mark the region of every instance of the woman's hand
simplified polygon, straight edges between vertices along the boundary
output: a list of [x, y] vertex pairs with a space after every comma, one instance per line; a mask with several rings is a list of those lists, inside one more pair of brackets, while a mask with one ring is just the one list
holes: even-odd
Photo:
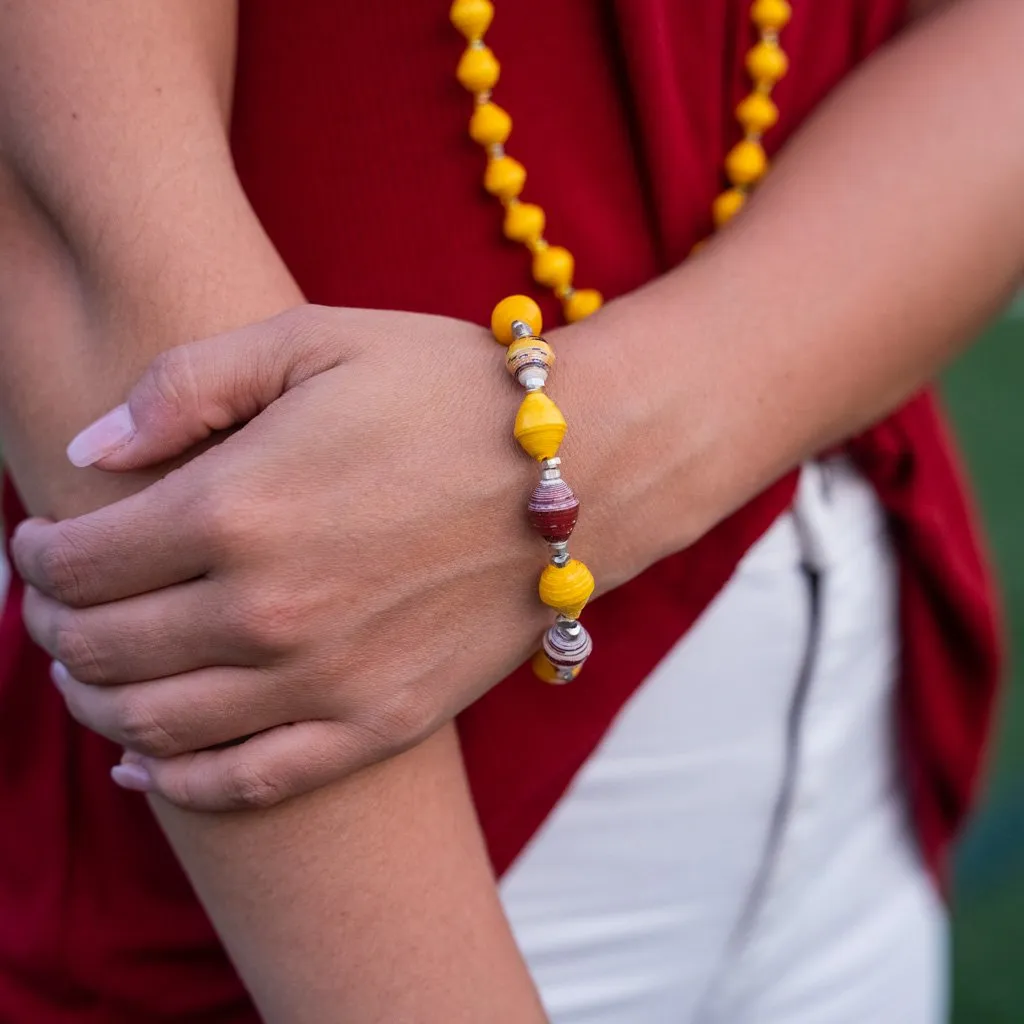
[[[12, 544], [16, 563], [28, 584], [24, 615], [31, 634], [55, 659], [54, 678], [75, 718], [128, 749], [127, 764], [115, 770], [120, 782], [199, 810], [271, 805], [417, 743], [531, 655], [552, 615], [537, 599], [536, 582], [547, 552], [526, 524], [522, 509], [537, 472], [510, 436], [520, 390], [504, 370], [502, 352], [484, 330], [464, 322], [417, 314], [303, 307], [261, 324], [170, 351], [154, 362], [123, 405], [73, 442], [68, 453], [77, 464], [122, 471], [162, 462], [240, 422], [247, 426], [139, 494], [76, 520], [22, 523]], [[556, 386], [570, 422], [581, 410]]]

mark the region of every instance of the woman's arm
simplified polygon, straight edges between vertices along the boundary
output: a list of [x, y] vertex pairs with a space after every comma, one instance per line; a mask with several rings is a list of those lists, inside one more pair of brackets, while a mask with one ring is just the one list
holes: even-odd
[[[217, 450], [191, 462], [164, 492], [152, 488], [90, 518], [24, 527], [14, 545], [23, 571], [44, 593], [26, 617], [54, 657], [74, 659], [64, 694], [77, 717], [141, 754], [151, 787], [185, 806], [232, 807], [246, 800], [232, 780], [240, 760], [261, 769], [263, 803], [300, 793], [410, 745], [428, 724], [449, 718], [534, 650], [544, 619], [532, 588], [538, 545], [512, 515], [531, 478], [513, 467], [495, 410], [512, 410], [515, 398], [480, 333], [448, 320], [440, 331], [461, 350], [459, 403], [436, 401], [449, 388], [449, 366], [433, 357], [439, 328], [383, 329], [379, 312], [300, 310], [301, 344], [284, 347], [280, 320], [179, 351], [175, 389], [188, 401], [164, 402], [148, 374], [129, 399], [146, 422], [133, 441], [98, 464], [120, 472], [184, 450], [204, 432], [263, 413]], [[558, 368], [552, 390], [572, 425], [561, 453], [587, 508], [572, 544], [608, 588], [693, 541], [787, 470], [881, 417], [921, 386], [966, 343], [1019, 282], [1024, 264], [1024, 134], [1024, 69], [1018, 56], [1024, 8], [1011, 0], [963, 0], [912, 29], [840, 87], [790, 146], [749, 208], [696, 259], [557, 334]], [[168, 622], [193, 633], [200, 623], [179, 565], [184, 554], [216, 569], [226, 591], [240, 601], [253, 580], [288, 599], [295, 622], [286, 653], [203, 683], [204, 705], [191, 698], [196, 684], [168, 666], [184, 643]], [[212, 532], [194, 508], [211, 493], [222, 509], [241, 501], [262, 510], [258, 525], [224, 518]], [[52, 641], [60, 626], [108, 657], [101, 667]], [[163, 651], [131, 634], [129, 622], [160, 621]], [[255, 610], [258, 633], [279, 634], [280, 602]], [[374, 638], [387, 620], [416, 645], [377, 644]], [[171, 531], [176, 556], [155, 570], [151, 551]], [[232, 626], [203, 619], [207, 642], [228, 642]], [[274, 371], [245, 375], [255, 345]], [[346, 622], [325, 628], [325, 609], [354, 608]], [[257, 707], [269, 673], [278, 705]], [[380, 564], [402, 566], [378, 587]], [[297, 359], [307, 385], [292, 391]], [[204, 750], [258, 732], [241, 746]], [[352, 437], [386, 439], [354, 449]], [[295, 573], [304, 581], [295, 616]], [[337, 536], [359, 537], [339, 552]], [[446, 458], [456, 436], [459, 459]]]
[[[599, 401], [580, 402], [593, 421], [571, 441], [608, 500], [587, 510], [600, 542], [622, 548], [617, 525], [628, 521], [635, 546], [625, 553], [634, 567], [684, 547], [789, 469], [875, 422], [928, 382], [1010, 298], [1024, 276], [1024, 133], [1024, 66], [1017, 46], [1024, 33], [1024, 6], [1011, 0], [961, 0], [914, 26], [840, 86], [793, 139], [748, 207], [697, 258], [608, 307], [587, 326], [586, 373], [615, 379], [618, 387], [610, 420]], [[562, 379], [572, 385], [577, 371], [575, 350], [564, 357]]]
[[[104, 505], [154, 478], [139, 472], [119, 478], [70, 467], [63, 448], [81, 426], [117, 400], [155, 354], [173, 345], [266, 317], [301, 301], [301, 295], [253, 215], [233, 174], [226, 134], [234, 45], [234, 5], [220, 0], [92, 0], [88, 3], [13, 0], [0, 15], [0, 398], [0, 425], [5, 459], [32, 513], [61, 518]], [[158, 800], [153, 806], [268, 1022], [507, 1020], [512, 1024], [543, 1018], [503, 918], [470, 803], [453, 734], [448, 728], [415, 751], [267, 813], [212, 817], [181, 812]]]

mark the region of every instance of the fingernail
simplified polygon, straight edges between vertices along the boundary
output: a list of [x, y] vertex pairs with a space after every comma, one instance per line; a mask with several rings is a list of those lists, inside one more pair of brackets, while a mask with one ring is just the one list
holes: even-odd
[[152, 778], [147, 770], [139, 764], [130, 763], [126, 764], [122, 763], [114, 766], [111, 770], [111, 777], [116, 784], [126, 790], [142, 792], [150, 792], [153, 788]]
[[61, 663], [55, 661], [51, 663], [50, 672], [51, 679], [57, 688], [63, 693], [71, 677], [65, 666]]
[[121, 764], [134, 764], [143, 765], [143, 756], [135, 751], [125, 750], [123, 753], [121, 760]]
[[74, 466], [84, 468], [113, 453], [124, 446], [135, 436], [136, 428], [128, 406], [123, 403], [88, 426], [71, 441], [67, 448], [67, 457]]

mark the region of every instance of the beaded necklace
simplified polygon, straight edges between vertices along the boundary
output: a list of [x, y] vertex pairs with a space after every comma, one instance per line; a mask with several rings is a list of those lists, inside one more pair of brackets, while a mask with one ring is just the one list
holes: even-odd
[[[568, 554], [568, 540], [578, 519], [579, 501], [561, 474], [561, 461], [557, 453], [568, 426], [559, 409], [544, 391], [556, 355], [542, 336], [542, 316], [535, 300], [516, 294], [500, 301], [492, 312], [491, 327], [497, 341], [507, 346], [506, 367], [526, 392], [515, 419], [514, 436], [522, 448], [540, 464], [540, 480], [527, 503], [528, 520], [549, 545], [550, 560], [540, 576], [540, 601], [554, 609], [557, 615], [532, 663], [535, 674], [548, 683], [564, 683], [574, 679], [593, 650], [591, 637], [578, 618], [596, 586], [588, 567]], [[468, 133], [487, 153], [483, 185], [504, 206], [504, 237], [524, 245], [532, 255], [532, 278], [560, 299], [565, 320], [572, 323], [595, 313], [604, 304], [600, 291], [590, 288], [577, 289], [573, 283], [575, 259], [566, 247], [550, 244], [544, 236], [546, 217], [542, 206], [520, 200], [526, 181], [526, 168], [504, 150], [513, 125], [510, 115], [491, 99], [500, 75], [500, 63], [482, 40], [495, 14], [492, 0], [453, 0], [449, 18], [468, 43], [456, 69], [456, 78], [475, 98]], [[788, 0], [753, 0], [749, 15], [759, 38], [746, 55], [745, 65], [754, 87], [734, 110], [744, 136], [724, 157], [724, 174], [730, 185], [713, 200], [712, 215], [716, 229], [725, 225], [741, 210], [751, 190], [764, 175], [769, 163], [760, 139], [778, 121], [778, 111], [770, 93], [788, 69], [788, 58], [779, 45], [779, 33], [791, 17]]]

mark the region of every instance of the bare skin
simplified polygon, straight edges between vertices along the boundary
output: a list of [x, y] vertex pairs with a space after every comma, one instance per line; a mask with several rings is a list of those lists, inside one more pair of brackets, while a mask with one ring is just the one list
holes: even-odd
[[[613, 304], [591, 321], [560, 331], [559, 401], [578, 428], [565, 453], [591, 502], [578, 544], [601, 578], [615, 583], [692, 541], [782, 472], [883, 415], [931, 377], [1005, 299], [1024, 270], [1024, 212], [1015, 198], [1024, 173], [1024, 142], [1005, 126], [1020, 122], [1024, 104], [1018, 48], [1024, 13], [1012, 0], [964, 0], [906, 37], [846, 84], [801, 134], [749, 210], [695, 261]], [[54, 525], [35, 521], [18, 532], [18, 566], [37, 590], [25, 612], [33, 632], [71, 671], [63, 689], [74, 714], [141, 753], [151, 787], [182, 804], [215, 807], [272, 804], [416, 742], [533, 648], [539, 626], [527, 609], [527, 588], [506, 587], [488, 604], [494, 583], [461, 562], [456, 538], [425, 531], [430, 493], [398, 524], [411, 545], [439, 544], [456, 559], [447, 592], [431, 559], [419, 559], [376, 614], [406, 613], [421, 658], [441, 657], [431, 614], [446, 603], [474, 605], [473, 629], [503, 640], [465, 655], [469, 628], [454, 637], [463, 660], [431, 691], [417, 684], [417, 657], [389, 663], [373, 702], [351, 699], [366, 671], [359, 649], [360, 616], [328, 635], [320, 628], [273, 636], [276, 605], [258, 611], [244, 658], [172, 666], [177, 679], [155, 681], [128, 606], [146, 599], [150, 616], [181, 623], [177, 639], [209, 651], [238, 637], [238, 623], [212, 617], [203, 636], [186, 584], [145, 575], [161, 525], [173, 530], [176, 558], [195, 558], [202, 576], [219, 580], [226, 607], [243, 607], [243, 592], [292, 593], [280, 566], [315, 579], [312, 608], [358, 599], [347, 580], [372, 577], [370, 564], [325, 573], [322, 554], [362, 507], [338, 497], [317, 473], [283, 458], [314, 425], [325, 449], [344, 443], [346, 422], [333, 429], [322, 410], [344, 407], [367, 365], [385, 372], [413, 411], [400, 439], [408, 460], [398, 468], [412, 495], [432, 437], [449, 427], [452, 414], [412, 387], [387, 355], [391, 337], [441, 329], [427, 317], [388, 326], [385, 314], [328, 311], [305, 308], [252, 330], [260, 351], [280, 350], [280, 337], [303, 334], [308, 387], [294, 388], [294, 365], [238, 378], [246, 360], [225, 363], [203, 344], [170, 361], [173, 401], [136, 407], [137, 441], [99, 463], [105, 470], [134, 470], [272, 404], [235, 436], [150, 490], [94, 515]], [[4, 433], [17, 477], [37, 514], [67, 517], [114, 498], [113, 476], [88, 470], [82, 483], [61, 460], [60, 445], [92, 417], [123, 400], [154, 349], [171, 343], [164, 318], [140, 351], [122, 303], [80, 303], [81, 283], [72, 273], [66, 344], [80, 346], [85, 313], [98, 308], [118, 322], [90, 335], [104, 358], [124, 357], [110, 337], [129, 349], [115, 381], [53, 383], [53, 367], [23, 338], [4, 390], [13, 398]], [[241, 837], [301, 821], [307, 828], [340, 791], [328, 788], [265, 815], [210, 819], [161, 812], [234, 956], [256, 976], [282, 938], [267, 891], [286, 891], [287, 856], [255, 860]], [[466, 331], [466, 392], [484, 396], [459, 412], [470, 465], [487, 468], [484, 503], [521, 493], [523, 464], [495, 447], [493, 411], [501, 402], [483, 332]], [[300, 549], [285, 544], [294, 523], [286, 500], [263, 505], [265, 482], [223, 496], [261, 507], [259, 540], [290, 556], [259, 561], [252, 535], [210, 528], [210, 506], [188, 501], [224, 481], [252, 480], [262, 451], [276, 490], [323, 512], [326, 533], [312, 523]], [[217, 295], [209, 325], [184, 323], [177, 340], [227, 330], [299, 301], [286, 287], [252, 297], [253, 307], [280, 295], [277, 308], [225, 311], [226, 295]], [[222, 707], [190, 715], [185, 675], [213, 667]], [[479, 953], [479, 965], [501, 962], [510, 991], [529, 995], [513, 953], [500, 940]], [[189, 754], [205, 741], [199, 720], [240, 736], [259, 726], [263, 736], [227, 750]], [[453, 748], [442, 739], [377, 768], [387, 779], [412, 757], [436, 753], [438, 778], [446, 779]], [[273, 883], [256, 896], [238, 893], [212, 853]], [[328, 983], [326, 962], [312, 950], [310, 962], [269, 967]], [[451, 963], [443, 933], [429, 963], [442, 998]], [[506, 552], [485, 536], [473, 555], [503, 576]], [[312, 669], [322, 703], [310, 719], [297, 694]], [[492, 920], [481, 888], [469, 906], [479, 906], [482, 929]], [[238, 723], [235, 708], [254, 705], [264, 718]], [[383, 999], [402, 997], [373, 971], [365, 986], [383, 985]], [[369, 551], [395, 541], [382, 528], [369, 536]], [[635, 354], [628, 376], [619, 373], [621, 345]], [[47, 407], [77, 389], [86, 392], [53, 414]], [[527, 537], [500, 537], [502, 547], [527, 549]], [[462, 800], [453, 783], [438, 794], [439, 803]], [[105, 665], [74, 650], [114, 652]], [[408, 926], [399, 907], [384, 928]], [[250, 941], [241, 939], [245, 915], [253, 915]], [[279, 696], [274, 708], [261, 698], [270, 688]], [[125, 556], [133, 542], [148, 558]]]
[[[98, 508], [141, 488], [162, 474], [140, 472], [118, 477], [70, 466], [64, 447], [79, 427], [119, 400], [155, 354], [181, 342], [256, 321], [302, 302], [302, 296], [254, 217], [232, 172], [225, 131], [233, 67], [235, 5], [219, 0], [96, 0], [89, 3], [20, 1], [5, 3], [0, 23], [0, 309], [0, 421], [4, 458], [31, 512], [60, 519]], [[505, 922], [469, 798], [451, 728], [406, 755], [269, 812], [214, 816], [183, 812], [158, 799], [152, 805], [266, 1020], [296, 1024], [336, 1021], [541, 1021], [545, 1018]]]

